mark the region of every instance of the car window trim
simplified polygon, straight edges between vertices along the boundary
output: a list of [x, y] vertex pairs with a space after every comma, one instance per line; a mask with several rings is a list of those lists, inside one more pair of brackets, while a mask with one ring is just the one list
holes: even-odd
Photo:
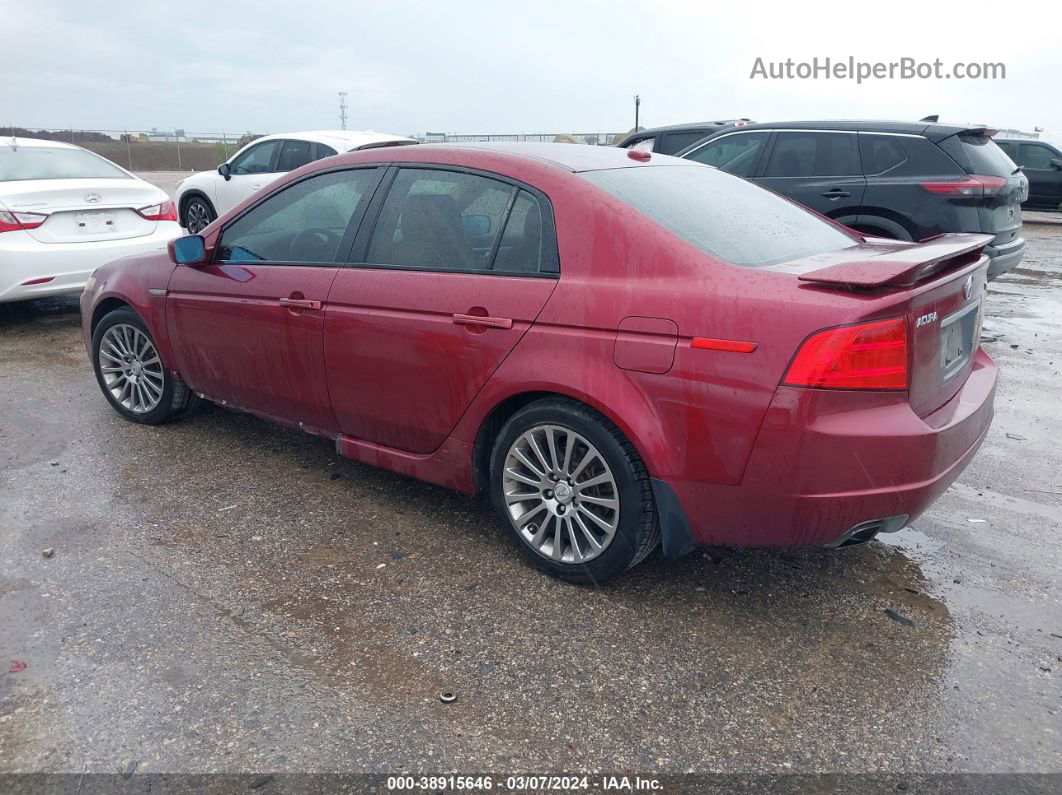
[[512, 209], [520, 192], [520, 188], [516, 186], [511, 186], [510, 195], [501, 219], [500, 220], [498, 232], [492, 244], [489, 259], [488, 271], [494, 272], [495, 268], [497, 254], [500, 248], [501, 242], [506, 232]]
[[[318, 267], [344, 267], [346, 261], [340, 257], [349, 251], [367, 215], [369, 206], [374, 199], [387, 170], [385, 164], [374, 163], [350, 166], [345, 165], [319, 170], [296, 179], [261, 197], [237, 216], [226, 222], [218, 234], [214, 255], [209, 264], [226, 265], [250, 265]], [[225, 233], [231, 226], [268, 200], [303, 182], [329, 173], [365, 170], [378, 171], [377, 178], [360, 198], [337, 249], [333, 262], [325, 263], [296, 262], [283, 260], [230, 261], [218, 259]]]
[[[473, 168], [443, 164], [420, 162], [395, 162], [387, 164], [387, 173], [379, 184], [346, 259], [340, 266], [355, 269], [383, 269], [428, 272], [508, 276], [526, 278], [560, 278], [560, 267], [555, 220], [552, 205], [545, 193], [531, 185], [505, 175]], [[380, 217], [383, 205], [400, 170], [448, 171], [476, 176], [508, 184], [515, 189], [510, 197], [510, 201], [487, 269], [445, 269], [366, 262], [369, 245]], [[511, 207], [520, 189], [526, 190], [538, 203], [542, 228], [543, 246], [539, 268], [536, 272], [494, 270], [494, 261]]]

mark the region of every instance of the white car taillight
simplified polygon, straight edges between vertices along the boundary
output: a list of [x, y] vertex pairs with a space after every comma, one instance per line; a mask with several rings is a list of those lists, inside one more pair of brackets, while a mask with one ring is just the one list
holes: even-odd
[[47, 214], [20, 212], [12, 212], [0, 210], [0, 233], [28, 229], [32, 229], [41, 226], [47, 218]]
[[178, 221], [176, 207], [173, 201], [167, 200], [168, 201], [138, 209], [137, 212], [143, 217], [148, 220], [157, 221]]

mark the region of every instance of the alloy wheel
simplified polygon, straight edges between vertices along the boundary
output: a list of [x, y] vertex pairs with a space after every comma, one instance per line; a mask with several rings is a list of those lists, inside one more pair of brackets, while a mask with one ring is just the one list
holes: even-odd
[[196, 234], [210, 224], [211, 220], [211, 214], [209, 209], [202, 201], [194, 200], [188, 204], [186, 211], [187, 231], [192, 234]]
[[162, 398], [165, 380], [162, 362], [150, 338], [140, 329], [132, 325], [120, 323], [109, 328], [100, 339], [98, 354], [100, 370], [106, 389], [120, 406], [135, 414], [147, 414], [158, 406]]
[[603, 553], [614, 538], [619, 525], [620, 500], [616, 479], [600, 451], [582, 435], [560, 425], [542, 424], [531, 428], [516, 438], [506, 455], [502, 477], [505, 505], [512, 522], [525, 542], [539, 554], [553, 561], [572, 564], [584, 563]]

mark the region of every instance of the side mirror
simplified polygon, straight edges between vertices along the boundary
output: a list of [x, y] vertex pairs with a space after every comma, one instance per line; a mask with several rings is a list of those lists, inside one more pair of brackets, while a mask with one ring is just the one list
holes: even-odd
[[231, 179], [231, 166], [227, 163], [223, 163], [218, 166], [217, 170], [220, 175], [227, 181]]
[[477, 215], [462, 216], [463, 230], [467, 236], [483, 237], [490, 233], [492, 224], [490, 216], [477, 214]]
[[1052, 158], [1049, 162], [1050, 166], [1054, 169], [1058, 170], [1062, 170], [1062, 158]]
[[205, 241], [201, 235], [188, 235], [169, 241], [168, 246], [168, 251], [171, 261], [178, 265], [196, 265], [204, 263], [206, 258]]

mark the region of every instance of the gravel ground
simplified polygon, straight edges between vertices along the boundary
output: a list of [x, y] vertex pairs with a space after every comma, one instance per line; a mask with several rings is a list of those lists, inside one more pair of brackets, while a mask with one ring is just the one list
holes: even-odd
[[[0, 307], [0, 772], [179, 772], [306, 771], [751, 772], [1062, 772], [1062, 622], [1058, 535], [1062, 521], [1062, 375], [1062, 226], [1029, 225], [1026, 263], [990, 288], [986, 347], [1002, 367], [996, 419], [982, 450], [954, 487], [913, 527], [862, 548], [837, 551], [706, 550], [677, 561], [653, 560], [607, 588], [589, 589], [559, 583], [531, 570], [505, 542], [488, 507], [474, 500], [335, 457], [332, 443], [212, 406], [170, 427], [150, 428], [125, 423], [104, 403], [87, 364], [73, 299]], [[455, 703], [440, 703], [442, 690], [458, 694]]]

